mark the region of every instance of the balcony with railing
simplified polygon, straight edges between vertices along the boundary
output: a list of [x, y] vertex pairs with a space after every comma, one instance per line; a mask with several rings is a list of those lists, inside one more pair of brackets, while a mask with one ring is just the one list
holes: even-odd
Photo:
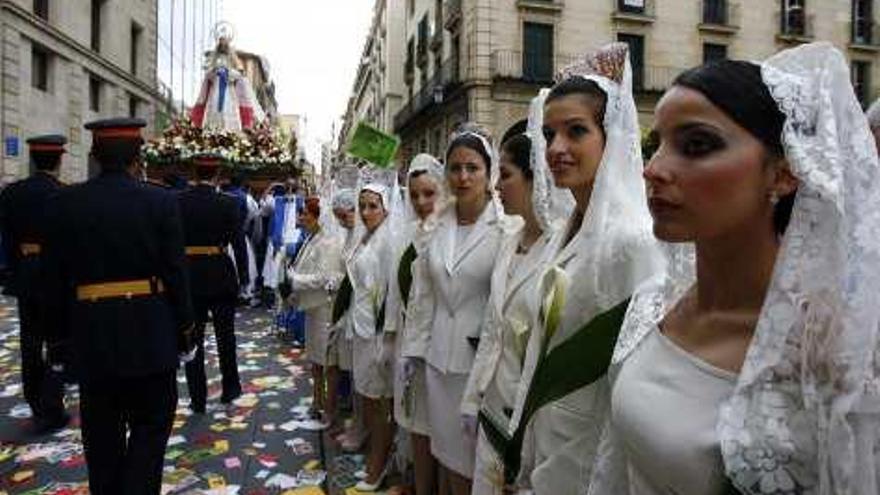
[[462, 17], [462, 11], [461, 0], [445, 0], [443, 8], [444, 14], [444, 26], [446, 30], [455, 31], [459, 25]]
[[700, 0], [698, 5], [701, 15], [701, 21], [698, 27], [702, 31], [723, 34], [732, 34], [739, 30], [740, 24], [740, 4], [722, 0]]
[[613, 3], [612, 20], [640, 24], [649, 24], [654, 22], [655, 18], [655, 0], [611, 0]]
[[677, 67], [665, 66], [647, 65], [642, 67], [636, 66], [632, 67], [633, 73], [633, 92], [652, 93], [661, 93], [667, 90], [672, 84], [674, 80], [684, 69]]
[[801, 7], [794, 7], [789, 9], [785, 9], [776, 14], [779, 21], [779, 33], [776, 38], [781, 41], [800, 43], [812, 41], [815, 35], [814, 26], [814, 19], [813, 15], [809, 14]]
[[449, 58], [444, 63], [421, 88], [394, 117], [394, 128], [397, 132], [404, 127], [410, 120], [432, 106], [441, 104], [460, 84], [459, 63], [458, 58]]
[[880, 30], [878, 25], [874, 23], [872, 19], [857, 19], [852, 21], [852, 27], [850, 48], [858, 50], [871, 51], [880, 51]]
[[552, 82], [555, 75], [559, 70], [577, 59], [576, 55], [556, 54], [552, 61], [548, 60], [532, 59], [523, 55], [522, 51], [512, 50], [497, 50], [492, 53], [490, 65], [491, 72], [493, 79], [516, 80], [531, 83], [544, 84]]

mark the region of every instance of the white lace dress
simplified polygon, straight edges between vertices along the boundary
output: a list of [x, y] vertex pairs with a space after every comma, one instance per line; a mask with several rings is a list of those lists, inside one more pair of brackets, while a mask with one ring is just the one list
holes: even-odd
[[685, 351], [664, 335], [655, 327], [623, 365], [613, 388], [611, 425], [620, 441], [625, 455], [629, 495], [662, 495], [666, 494], [711, 495], [722, 493], [724, 485], [724, 470], [716, 428], [719, 404], [732, 394], [737, 374], [714, 367]]

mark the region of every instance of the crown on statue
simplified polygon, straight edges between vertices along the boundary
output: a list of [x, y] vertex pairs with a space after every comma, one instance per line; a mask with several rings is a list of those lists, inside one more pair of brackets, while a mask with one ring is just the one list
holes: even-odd
[[233, 41], [235, 37], [235, 30], [234, 26], [230, 23], [226, 21], [219, 21], [214, 27], [212, 31], [212, 35], [215, 43], [219, 43], [222, 38], [229, 42]]

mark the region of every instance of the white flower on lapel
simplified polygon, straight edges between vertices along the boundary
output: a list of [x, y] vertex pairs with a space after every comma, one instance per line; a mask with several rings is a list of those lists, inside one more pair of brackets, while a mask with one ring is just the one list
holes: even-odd
[[542, 312], [544, 316], [544, 322], [545, 342], [548, 344], [557, 330], [561, 320], [561, 315], [562, 311], [565, 306], [566, 296], [566, 292], [569, 282], [568, 277], [564, 270], [554, 265], [545, 275], [543, 281], [545, 297], [542, 306]]

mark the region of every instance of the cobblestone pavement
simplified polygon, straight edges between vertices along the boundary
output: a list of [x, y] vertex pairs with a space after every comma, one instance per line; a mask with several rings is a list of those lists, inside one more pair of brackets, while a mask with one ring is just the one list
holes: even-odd
[[[220, 386], [216, 349], [212, 336], [206, 342], [209, 395], [208, 410], [203, 416], [190, 414], [183, 370], [177, 372], [180, 396], [173, 432], [166, 452], [163, 494], [234, 494], [247, 495], [268, 494], [301, 495], [358, 493], [349, 487], [355, 483], [353, 474], [363, 463], [362, 455], [340, 455], [338, 446], [329, 436], [303, 430], [302, 424], [310, 404], [311, 390], [308, 368], [299, 351], [282, 342], [274, 328], [272, 314], [265, 310], [244, 310], [237, 315], [238, 357], [244, 395], [229, 407], [219, 404]], [[50, 435], [38, 436], [30, 432], [30, 411], [22, 396], [17, 318], [14, 299], [0, 298], [0, 494], [87, 494], [86, 472], [78, 420], [78, 397], [75, 385], [67, 387], [66, 407], [73, 417], [70, 427]]]

